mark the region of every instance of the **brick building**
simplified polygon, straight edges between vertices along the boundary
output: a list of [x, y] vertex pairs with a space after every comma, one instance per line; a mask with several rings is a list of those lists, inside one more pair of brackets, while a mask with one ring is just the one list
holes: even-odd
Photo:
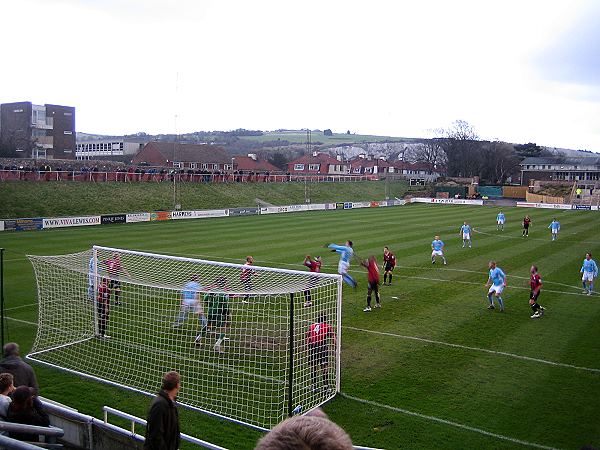
[[26, 158], [59, 159], [75, 159], [75, 141], [76, 137], [75, 124], [75, 107], [48, 104], [42, 105], [35, 105], [30, 102], [14, 102], [0, 105], [0, 144], [9, 155]]
[[288, 171], [294, 175], [305, 175], [309, 174], [314, 175], [319, 174], [325, 174], [346, 175], [350, 173], [350, 164], [332, 157], [329, 154], [315, 152], [311, 155], [303, 156], [288, 163]]
[[206, 144], [187, 144], [172, 142], [150, 142], [145, 145], [133, 159], [132, 164], [140, 164], [157, 167], [170, 167], [178, 169], [182, 169], [203, 170], [211, 172], [217, 171], [222, 172], [231, 171], [231, 159], [222, 147]]
[[525, 159], [520, 163], [521, 169], [521, 184], [527, 186], [531, 180], [546, 181], [562, 181], [566, 182], [583, 181], [588, 181], [595, 182], [600, 180], [600, 157], [530, 157]]

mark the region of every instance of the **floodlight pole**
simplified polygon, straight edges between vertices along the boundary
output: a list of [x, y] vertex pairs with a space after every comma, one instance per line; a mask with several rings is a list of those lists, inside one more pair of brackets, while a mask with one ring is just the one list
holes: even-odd
[[4, 257], [3, 259], [4, 253], [5, 248], [0, 248], [0, 335], [1, 347], [3, 348], [5, 343], [4, 330], [4, 289], [3, 291], [4, 285]]

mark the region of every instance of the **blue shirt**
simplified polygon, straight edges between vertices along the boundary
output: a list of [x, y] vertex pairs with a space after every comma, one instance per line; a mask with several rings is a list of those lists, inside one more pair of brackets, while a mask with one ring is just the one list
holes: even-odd
[[549, 228], [552, 230], [560, 230], [560, 223], [557, 221], [552, 221], [548, 227]]
[[495, 286], [499, 286], [504, 284], [506, 277], [505, 273], [498, 267], [489, 270], [489, 278], [493, 283]]
[[338, 245], [334, 244], [331, 244], [327, 247], [334, 250], [339, 253], [340, 253], [340, 260], [349, 264], [350, 260], [353, 255], [353, 250], [351, 247], [347, 246]]
[[504, 221], [505, 220], [505, 216], [504, 213], [499, 213], [497, 216], [497, 221], [502, 221], [500, 220]]
[[584, 259], [582, 267], [580, 271], [581, 272], [593, 272], [595, 277], [599, 276], [598, 275], [598, 267], [596, 263], [593, 259], [588, 260]]
[[443, 241], [439, 240], [433, 240], [431, 245], [432, 245], [433, 250], [439, 251], [443, 249], [444, 245]]
[[471, 228], [470, 225], [462, 225], [461, 228], [461, 232], [464, 233], [469, 233], [471, 232]]
[[201, 286], [198, 282], [194, 281], [189, 281], [184, 287], [183, 291], [182, 292], [182, 296], [183, 300], [188, 302], [196, 300], [197, 293], [201, 290]]

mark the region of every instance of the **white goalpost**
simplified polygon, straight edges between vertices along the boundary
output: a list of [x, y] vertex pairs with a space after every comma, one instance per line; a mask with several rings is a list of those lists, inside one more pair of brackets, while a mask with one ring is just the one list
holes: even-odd
[[28, 359], [97, 380], [151, 395], [158, 391], [162, 375], [168, 370], [176, 370], [182, 375], [182, 388], [177, 400], [182, 405], [263, 430], [269, 429], [290, 415], [307, 412], [332, 398], [340, 388], [341, 309], [341, 276], [226, 263], [105, 247], [94, 246], [90, 251], [58, 256], [28, 256], [35, 270], [39, 304], [38, 332]]

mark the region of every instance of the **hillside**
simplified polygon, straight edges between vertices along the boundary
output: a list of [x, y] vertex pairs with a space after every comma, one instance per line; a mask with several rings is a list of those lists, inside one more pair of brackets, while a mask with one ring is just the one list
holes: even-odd
[[[137, 184], [57, 182], [43, 183], [5, 182], [0, 184], [0, 218], [50, 217], [55, 216], [117, 213], [142, 211], [173, 210], [175, 203], [179, 203], [182, 209], [214, 209], [257, 205], [257, 199], [275, 205], [301, 204], [305, 202], [305, 183], [270, 183], [218, 184], [178, 183], [175, 198], [172, 183], [141, 183]], [[312, 203], [319, 203], [341, 201], [360, 201], [381, 200], [385, 198], [386, 183], [382, 181], [364, 181], [359, 182], [325, 183], [308, 183], [307, 188], [309, 197]], [[403, 181], [389, 182], [388, 187], [390, 198], [403, 196], [408, 189], [407, 183]]]

